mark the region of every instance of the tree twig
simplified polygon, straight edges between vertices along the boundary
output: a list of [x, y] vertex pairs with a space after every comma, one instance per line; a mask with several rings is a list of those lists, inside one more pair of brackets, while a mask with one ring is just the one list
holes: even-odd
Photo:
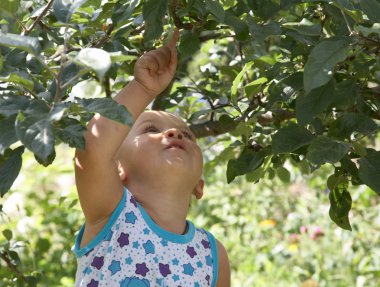
[[8, 252], [4, 251], [0, 253], [0, 257], [6, 264], [9, 269], [25, 282], [27, 283], [28, 281], [24, 274], [19, 270], [18, 271], [17, 266], [12, 263], [10, 258], [9, 257]]
[[31, 26], [24, 31], [23, 35], [28, 35], [41, 20], [45, 15], [48, 11], [52, 5], [54, 1], [55, 0], [49, 0], [49, 1], [44, 9], [36, 19], [31, 25]]

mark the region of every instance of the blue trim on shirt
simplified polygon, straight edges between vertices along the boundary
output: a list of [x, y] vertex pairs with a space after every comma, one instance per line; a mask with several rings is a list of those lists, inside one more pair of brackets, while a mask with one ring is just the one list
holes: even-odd
[[166, 240], [171, 242], [176, 243], [184, 244], [189, 242], [194, 238], [195, 232], [195, 228], [192, 222], [186, 220], [187, 224], [187, 229], [185, 234], [178, 234], [170, 232], [162, 228], [153, 221], [153, 220], [139, 203], [137, 202], [138, 209], [139, 209], [141, 213], [143, 218], [147, 224], [155, 234]]
[[218, 256], [218, 251], [215, 237], [209, 232], [205, 230], [210, 242], [211, 254], [213, 261], [213, 278], [211, 286], [214, 287], [215, 287], [217, 282], [218, 276], [219, 263]]
[[80, 244], [82, 239], [85, 227], [85, 223], [82, 227], [77, 236], [75, 241], [74, 252], [77, 257], [80, 257], [86, 254], [97, 246], [107, 235], [110, 231], [113, 225], [119, 216], [125, 206], [126, 200], [126, 190], [124, 189], [122, 198], [105, 225], [102, 230], [98, 233], [94, 239], [84, 247], [80, 248]]

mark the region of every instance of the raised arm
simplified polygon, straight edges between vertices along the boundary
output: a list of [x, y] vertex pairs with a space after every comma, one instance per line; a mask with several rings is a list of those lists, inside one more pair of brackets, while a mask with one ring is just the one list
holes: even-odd
[[[130, 129], [129, 127], [108, 119], [98, 114], [97, 113], [89, 123], [85, 135], [86, 145], [84, 150], [76, 149], [75, 160], [75, 166], [76, 184], [82, 209], [86, 218], [86, 225], [95, 225], [107, 219], [114, 209], [121, 198], [122, 194], [122, 183], [119, 177], [117, 168], [114, 158], [115, 154], [126, 137]], [[169, 44], [158, 49], [148, 52], [136, 62], [134, 70], [134, 79], [114, 97], [115, 101], [127, 107], [134, 120], [140, 115], [151, 101], [166, 88], [174, 76], [177, 64], [177, 60], [176, 43], [180, 34], [176, 30]]]

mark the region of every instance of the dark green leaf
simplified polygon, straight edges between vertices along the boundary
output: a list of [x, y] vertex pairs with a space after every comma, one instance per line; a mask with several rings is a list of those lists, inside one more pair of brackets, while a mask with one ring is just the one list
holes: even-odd
[[19, 111], [21, 111], [25, 110], [28, 106], [30, 102], [27, 97], [17, 96], [9, 96], [2, 99], [0, 99], [0, 114], [6, 116], [4, 117], [8, 117], [12, 115], [18, 114]]
[[334, 92], [334, 84], [332, 80], [328, 84], [313, 90], [307, 95], [301, 95], [297, 97], [296, 104], [296, 116], [298, 121], [300, 125], [305, 125], [311, 122], [315, 117], [321, 113], [330, 106], [333, 100], [332, 96]]
[[361, 0], [360, 3], [360, 5], [362, 9], [371, 21], [375, 23], [380, 23], [380, 12], [379, 14], [380, 9], [380, 5], [379, 1], [375, 0]]
[[329, 135], [334, 136], [338, 138], [350, 138], [353, 132], [358, 132], [364, 135], [368, 135], [373, 133], [379, 129], [376, 123], [369, 117], [365, 115], [356, 113], [345, 113], [333, 123], [330, 127], [329, 131]]
[[225, 12], [223, 6], [217, 1], [210, 0], [206, 0], [206, 7], [207, 11], [211, 13], [217, 20], [223, 23], [225, 19]]
[[55, 0], [53, 6], [54, 14], [58, 20], [64, 23], [68, 23], [70, 20], [72, 16], [79, 7], [84, 4], [87, 0]]
[[247, 0], [248, 4], [252, 10], [254, 15], [264, 19], [268, 19], [275, 15], [280, 9], [279, 1], [273, 0]]
[[192, 57], [199, 49], [200, 47], [200, 41], [198, 36], [191, 31], [184, 31], [181, 36], [180, 41], [179, 49], [180, 57], [181, 61], [185, 61]]
[[302, 79], [303, 79], [303, 72], [295, 72], [278, 82], [271, 84], [268, 90], [269, 94], [268, 109], [277, 101], [282, 101], [288, 104], [297, 94], [303, 87]]
[[288, 126], [280, 129], [277, 133], [273, 135], [272, 140], [272, 149], [273, 153], [286, 153], [294, 151], [301, 147], [309, 144], [313, 140], [314, 136], [306, 129], [296, 124], [292, 124]]
[[249, 31], [248, 26], [245, 21], [243, 21], [231, 13], [227, 13], [227, 14], [223, 23], [224, 23], [230, 26], [234, 29], [236, 36], [237, 40], [244, 41], [246, 40], [249, 35]]
[[13, 235], [11, 230], [7, 229], [6, 229], [2, 231], [2, 233], [7, 240], [10, 241], [12, 239]]
[[316, 88], [324, 85], [332, 79], [334, 73], [334, 69], [336, 64], [342, 61], [347, 57], [350, 46], [350, 39], [346, 37], [333, 37], [326, 40], [321, 41], [318, 45], [313, 48], [306, 63], [304, 70], [304, 88], [307, 93]]
[[163, 18], [166, 12], [168, 4], [168, 0], [146, 0], [143, 4], [143, 15], [145, 22], [146, 27], [144, 35], [144, 41], [148, 43], [156, 39], [161, 36], [163, 29]]
[[22, 165], [22, 155], [24, 151], [24, 147], [21, 146], [5, 154], [5, 159], [3, 156], [3, 161], [0, 161], [0, 193], [1, 197], [8, 192], [19, 173]]
[[6, 46], [7, 47], [18, 48], [23, 50], [34, 55], [38, 55], [40, 53], [41, 49], [38, 38], [26, 36], [22, 36], [15, 34], [8, 33], [4, 33], [0, 31], [0, 45]]
[[363, 157], [359, 160], [359, 177], [363, 182], [365, 184], [375, 191], [379, 196], [380, 194], [380, 178], [379, 180], [380, 174], [380, 152], [372, 149], [367, 149], [367, 156]]
[[48, 239], [44, 238], [39, 238], [37, 242], [36, 247], [39, 253], [40, 254], [41, 254], [48, 251], [50, 248], [51, 247], [51, 243]]
[[14, 115], [8, 118], [0, 119], [0, 155], [4, 154], [3, 153], [9, 146], [17, 141], [17, 138], [15, 130], [15, 124], [16, 116]]
[[335, 90], [333, 96], [332, 94], [333, 100], [332, 105], [340, 109], [348, 109], [350, 108], [354, 105], [357, 94], [358, 88], [356, 82], [353, 80], [345, 80], [335, 85]]
[[71, 147], [74, 148], [84, 149], [85, 148], [85, 144], [84, 133], [86, 131], [86, 127], [82, 125], [79, 121], [75, 120], [76, 119], [64, 118], [59, 124], [60, 126], [55, 131], [57, 138], [66, 143]]
[[351, 208], [352, 203], [352, 199], [350, 193], [344, 188], [336, 188], [330, 191], [329, 195], [330, 203], [330, 207], [329, 214], [331, 219], [340, 227], [347, 230], [352, 230], [349, 221], [348, 215]]
[[42, 114], [43, 115], [25, 114], [21, 112], [17, 115], [16, 126], [16, 133], [20, 141], [39, 158], [41, 162], [49, 163], [51, 158], [54, 153], [54, 149], [55, 141], [52, 126], [46, 115], [46, 117]]
[[249, 148], [245, 148], [238, 158], [236, 159], [229, 160], [227, 167], [227, 182], [229, 183], [233, 181], [235, 177], [249, 173], [255, 171], [263, 162], [265, 158], [268, 154], [268, 151], [264, 150], [260, 150], [259, 152], [255, 152], [255, 151]]
[[281, 166], [276, 169], [276, 173], [278, 177], [279, 177], [281, 181], [285, 183], [289, 183], [291, 178], [291, 175], [289, 171], [285, 168]]
[[85, 110], [89, 112], [98, 113], [108, 118], [121, 123], [131, 126], [133, 122], [133, 118], [128, 111], [124, 106], [119, 104], [110, 98], [99, 98], [97, 99], [77, 99], [77, 101]]
[[325, 163], [335, 163], [341, 160], [347, 153], [350, 149], [351, 146], [349, 144], [342, 142], [333, 140], [333, 139], [324, 136], [320, 136], [313, 139], [309, 147], [308, 148], [308, 152], [306, 158], [311, 162], [317, 165], [321, 165]]

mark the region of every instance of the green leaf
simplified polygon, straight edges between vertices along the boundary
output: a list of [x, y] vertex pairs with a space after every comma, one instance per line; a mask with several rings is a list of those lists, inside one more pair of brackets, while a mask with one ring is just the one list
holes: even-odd
[[186, 31], [186, 30], [181, 34], [179, 48], [180, 57], [181, 61], [185, 61], [192, 57], [199, 49], [200, 47], [200, 41], [198, 36], [191, 31]]
[[380, 23], [380, 12], [379, 14], [380, 9], [380, 5], [379, 1], [375, 0], [361, 0], [360, 2], [360, 6], [365, 13], [372, 22], [376, 23]]
[[78, 121], [74, 119], [69, 118], [65, 118], [60, 121], [59, 126], [60, 127], [55, 128], [55, 133], [57, 137], [57, 138], [66, 143], [71, 147], [74, 148], [84, 149], [85, 148], [85, 144], [84, 133], [86, 131], [86, 127], [83, 125]]
[[26, 36], [22, 36], [15, 34], [8, 33], [4, 33], [0, 31], [0, 45], [13, 48], [18, 48], [27, 52], [34, 55], [38, 55], [40, 53], [41, 49], [38, 38]]
[[44, 238], [39, 238], [36, 244], [36, 248], [37, 248], [39, 254], [45, 253], [46, 252], [50, 249], [51, 245], [51, 243], [48, 239]]
[[352, 205], [352, 199], [350, 194], [346, 188], [336, 188], [330, 191], [329, 195], [330, 203], [330, 207], [329, 214], [331, 219], [340, 227], [347, 230], [352, 230], [349, 220], [348, 215]]
[[302, 81], [303, 77], [303, 72], [295, 72], [277, 82], [274, 82], [269, 86], [268, 93], [269, 91], [268, 106], [269, 109], [275, 102], [280, 101], [290, 104], [290, 103], [297, 94], [303, 87]]
[[105, 51], [101, 49], [93, 48], [86, 48], [80, 51], [75, 59], [76, 62], [85, 66], [95, 71], [100, 81], [103, 81], [104, 76], [111, 66], [111, 58], [109, 54]]
[[20, 85], [32, 91], [34, 87], [34, 83], [33, 81], [28, 79], [20, 74], [16, 73], [11, 73], [5, 77], [1, 77], [0, 75], [0, 81], [13, 83], [14, 84]]
[[12, 14], [15, 14], [17, 12], [19, 4], [19, 0], [1, 0], [0, 5], [0, 11], [6, 11]]
[[211, 13], [218, 21], [223, 23], [225, 19], [225, 11], [222, 5], [217, 1], [210, 0], [206, 0], [206, 7], [207, 11]]
[[70, 20], [72, 16], [79, 7], [84, 4], [87, 0], [55, 0], [53, 6], [54, 15], [55, 15], [58, 20], [64, 23], [69, 23]]
[[309, 144], [313, 140], [314, 136], [306, 129], [296, 124], [292, 124], [288, 126], [280, 129], [277, 133], [272, 136], [272, 149], [273, 153], [288, 153], [296, 150], [299, 148]]
[[12, 239], [13, 235], [11, 230], [7, 229], [6, 229], [2, 231], [3, 236], [9, 241]]
[[248, 4], [251, 9], [252, 9], [254, 16], [257, 16], [264, 19], [265, 20], [270, 18], [274, 16], [280, 9], [279, 1], [273, 0], [247, 0]]
[[17, 117], [16, 122], [16, 133], [19, 139], [28, 149], [32, 151], [39, 160], [45, 165], [50, 165], [52, 156], [55, 152], [54, 150], [55, 140], [51, 123], [48, 119], [47, 114], [31, 114], [20, 112]]
[[324, 136], [320, 136], [313, 139], [309, 147], [308, 146], [308, 151], [306, 157], [309, 161], [317, 165], [321, 165], [325, 163], [335, 163], [341, 160], [347, 153], [350, 149], [352, 145], [342, 142], [333, 140], [333, 139]]
[[9, 146], [17, 141], [17, 138], [15, 130], [15, 121], [16, 117], [15, 115], [8, 118], [0, 119], [0, 156]]
[[242, 70], [236, 77], [233, 82], [233, 84], [231, 88], [231, 99], [234, 104], [238, 103], [237, 102], [236, 95], [237, 97], [237, 92], [239, 87], [243, 81], [243, 77], [246, 72], [251, 68], [254, 63], [253, 61], [246, 63]]
[[17, 177], [20, 171], [22, 164], [22, 155], [24, 151], [24, 147], [22, 146], [10, 151], [11, 152], [6, 152], [5, 157], [0, 158], [0, 194], [2, 198], [5, 195], [11, 187], [14, 181]]
[[12, 95], [2, 99], [0, 97], [0, 114], [6, 117], [8, 117], [12, 115], [17, 115], [19, 111], [25, 110], [28, 106], [30, 102], [26, 97]]
[[359, 32], [363, 35], [367, 37], [371, 35], [378, 35], [376, 36], [380, 38], [380, 23], [375, 23], [371, 26], [373, 27], [367, 27], [359, 25], [355, 27], [355, 31]]
[[314, 23], [305, 18], [304, 18], [299, 22], [287, 22], [283, 24], [283, 28], [284, 27], [288, 29], [297, 31], [298, 33], [302, 35], [313, 36], [319, 36], [321, 32], [322, 27], [321, 27], [320, 23]]
[[330, 106], [334, 99], [332, 96], [334, 92], [334, 82], [330, 81], [328, 84], [313, 90], [307, 95], [301, 95], [297, 97], [296, 104], [296, 116], [297, 120], [301, 125], [305, 125], [309, 123], [317, 116]]
[[358, 162], [359, 162], [359, 177], [363, 182], [365, 184], [375, 191], [380, 197], [380, 182], [379, 178], [380, 172], [380, 151], [378, 151], [371, 149], [367, 149], [367, 156], [360, 158]]
[[329, 135], [334, 136], [338, 138], [350, 138], [353, 132], [358, 132], [364, 135], [369, 135], [375, 132], [379, 129], [376, 123], [369, 117], [365, 115], [361, 114], [348, 112], [344, 114], [331, 124], [329, 131]]
[[261, 150], [257, 152], [249, 148], [245, 148], [242, 152], [237, 159], [233, 159], [228, 161], [227, 168], [227, 181], [228, 183], [232, 182], [235, 178], [237, 176], [243, 175], [254, 171], [262, 165], [266, 156], [268, 155], [268, 150]]
[[332, 94], [333, 100], [332, 105], [340, 109], [344, 109], [345, 110], [350, 108], [355, 104], [355, 100], [358, 92], [358, 88], [356, 83], [355, 81], [350, 79], [351, 80], [346, 80], [342, 81], [335, 85], [335, 88], [333, 96]]
[[281, 181], [285, 183], [289, 183], [291, 178], [291, 175], [289, 171], [285, 168], [281, 166], [277, 168], [276, 171], [277, 176], [279, 177]]
[[161, 36], [163, 29], [163, 18], [166, 12], [168, 4], [168, 0], [146, 0], [143, 4], [143, 17], [145, 21], [144, 41], [148, 43], [156, 39]]
[[78, 97], [77, 101], [85, 110], [89, 112], [98, 113], [112, 120], [119, 122], [123, 124], [127, 124], [128, 126], [132, 126], [133, 120], [131, 115], [125, 106], [119, 104], [110, 98], [86, 99], [79, 99]]
[[316, 88], [324, 85], [332, 79], [334, 72], [335, 65], [340, 62], [346, 59], [350, 46], [349, 46], [351, 42], [349, 38], [345, 37], [333, 37], [322, 41], [316, 46], [312, 50], [306, 63], [304, 70], [304, 88], [307, 93]]
[[239, 18], [232, 14], [233, 13], [228, 12], [226, 15], [225, 19], [223, 22], [223, 23], [232, 27], [233, 28], [236, 35], [236, 39], [240, 41], [244, 41], [248, 38], [249, 34], [249, 31], [248, 26], [245, 21], [243, 21]]

